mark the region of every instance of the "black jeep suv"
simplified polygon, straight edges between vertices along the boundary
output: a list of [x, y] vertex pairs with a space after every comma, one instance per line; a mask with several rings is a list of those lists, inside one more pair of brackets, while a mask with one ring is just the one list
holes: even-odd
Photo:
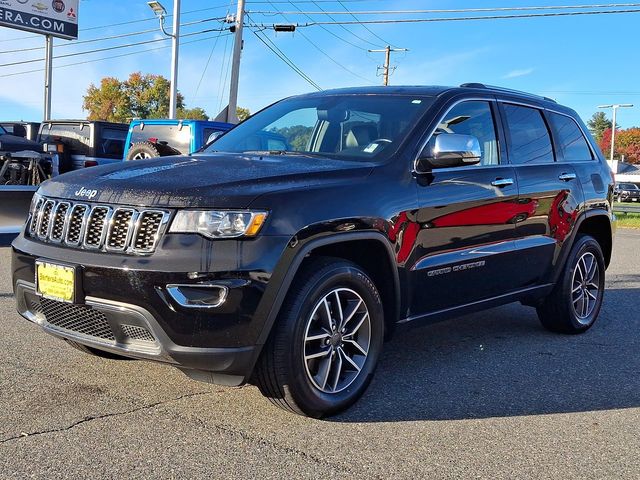
[[[601, 307], [614, 230], [612, 174], [577, 113], [546, 98], [477, 84], [458, 87], [397, 87], [332, 90], [289, 98], [270, 106], [231, 130], [199, 154], [85, 169], [55, 178], [40, 186], [23, 233], [13, 243], [13, 280], [19, 313], [79, 349], [95, 355], [153, 360], [173, 364], [195, 379], [234, 386], [252, 382], [276, 404], [294, 412], [319, 417], [342, 411], [362, 394], [372, 377], [384, 342], [399, 323], [437, 320], [516, 301], [536, 308], [544, 328], [560, 333], [581, 333], [593, 326]], [[258, 149], [266, 132], [286, 137], [287, 149]]]

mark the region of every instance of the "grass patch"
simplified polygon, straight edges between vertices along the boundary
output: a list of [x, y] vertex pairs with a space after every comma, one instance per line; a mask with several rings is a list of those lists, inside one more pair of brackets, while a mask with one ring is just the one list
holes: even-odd
[[618, 227], [623, 228], [640, 228], [640, 213], [624, 213], [616, 211], [616, 206], [621, 206], [638, 205], [638, 203], [632, 203], [623, 203], [625, 204], [615, 203], [613, 209], [618, 221]]

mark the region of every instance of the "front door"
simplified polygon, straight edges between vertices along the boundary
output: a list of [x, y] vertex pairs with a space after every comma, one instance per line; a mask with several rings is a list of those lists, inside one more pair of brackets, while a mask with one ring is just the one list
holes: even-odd
[[476, 136], [479, 141], [483, 155], [479, 164], [452, 168], [433, 169], [430, 174], [417, 176], [419, 205], [415, 221], [419, 227], [415, 243], [414, 262], [411, 268], [410, 318], [469, 304], [503, 294], [515, 289], [521, 283], [513, 279], [512, 273], [517, 267], [514, 256], [515, 242], [515, 224], [526, 212], [527, 207], [519, 203], [516, 177], [513, 167], [504, 162], [496, 114], [497, 108], [495, 101], [468, 100], [457, 104], [443, 117], [430, 141], [438, 134], [452, 133]]

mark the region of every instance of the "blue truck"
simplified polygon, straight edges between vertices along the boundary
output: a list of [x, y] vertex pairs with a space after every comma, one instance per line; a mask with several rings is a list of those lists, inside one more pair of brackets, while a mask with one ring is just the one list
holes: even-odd
[[134, 160], [173, 155], [185, 155], [195, 152], [218, 136], [234, 127], [233, 124], [221, 122], [196, 120], [154, 119], [134, 120], [130, 123], [125, 145], [124, 160]]

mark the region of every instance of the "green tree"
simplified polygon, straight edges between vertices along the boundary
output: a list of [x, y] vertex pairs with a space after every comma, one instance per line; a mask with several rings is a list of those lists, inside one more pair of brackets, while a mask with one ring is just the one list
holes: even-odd
[[605, 131], [612, 128], [612, 122], [606, 116], [605, 112], [597, 112], [593, 114], [590, 120], [587, 121], [587, 126], [594, 136], [597, 142], [599, 143], [602, 141], [603, 135]]
[[251, 115], [249, 109], [241, 107], [237, 107], [236, 110], [236, 114], [238, 118], [239, 121], [243, 121]]
[[200, 107], [195, 107], [193, 108], [182, 108], [178, 109], [177, 114], [177, 118], [181, 119], [204, 120], [208, 120], [209, 118], [205, 110]]
[[[92, 83], [83, 98], [83, 109], [88, 112], [87, 118], [91, 120], [102, 120], [118, 122], [128, 122], [133, 118], [149, 119], [154, 118], [167, 118], [169, 113], [170, 91], [170, 82], [164, 76], [134, 72], [124, 81], [111, 77], [102, 78], [99, 88]], [[184, 103], [184, 97], [178, 92], [177, 99], [177, 109], [180, 118], [186, 118], [207, 119], [208, 117], [203, 109], [198, 107], [187, 109]]]

